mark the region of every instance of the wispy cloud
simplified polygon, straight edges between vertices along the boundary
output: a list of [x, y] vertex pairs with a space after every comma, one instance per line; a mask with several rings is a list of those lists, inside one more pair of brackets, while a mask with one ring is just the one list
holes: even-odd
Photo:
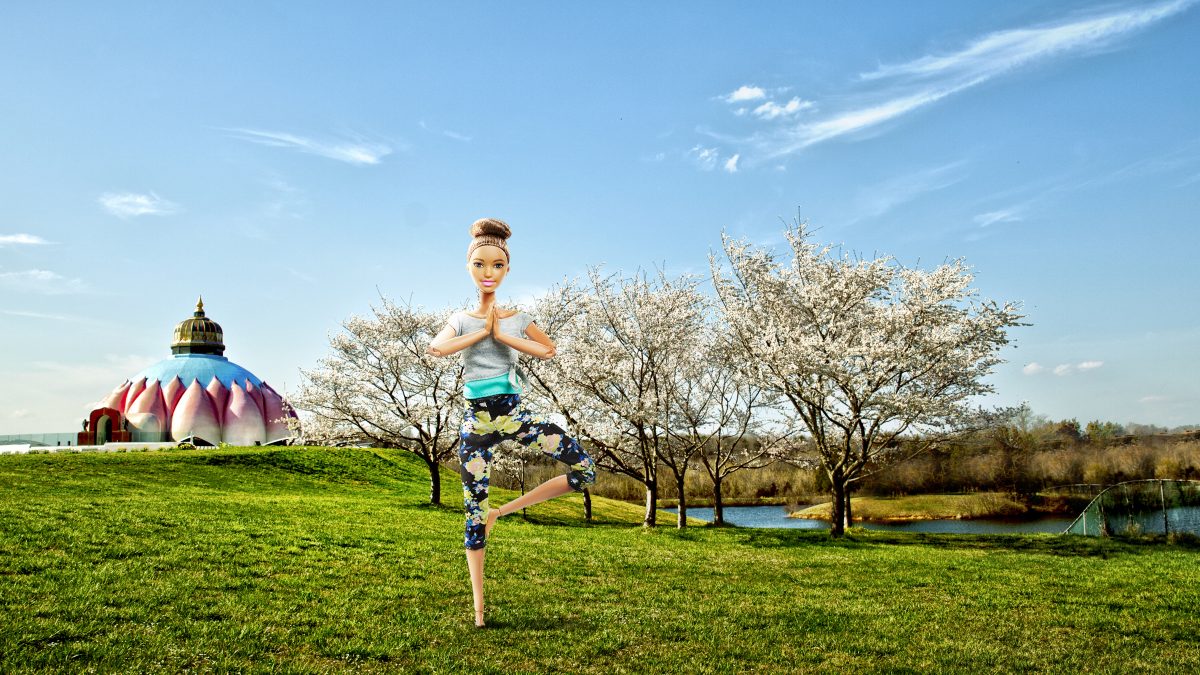
[[151, 192], [150, 194], [132, 193], [105, 193], [97, 200], [107, 211], [123, 219], [131, 217], [146, 215], [166, 215], [174, 213], [178, 210], [178, 205]]
[[911, 201], [923, 194], [943, 189], [961, 181], [965, 176], [963, 169], [966, 161], [958, 160], [953, 162], [911, 171], [859, 190], [856, 201], [858, 206], [859, 214], [852, 222], [866, 218], [877, 217], [904, 203]]
[[8, 246], [29, 245], [45, 245], [51, 243], [36, 235], [21, 233], [7, 235], [0, 235], [0, 249]]
[[[1052, 23], [997, 31], [977, 37], [958, 50], [942, 54], [927, 54], [905, 62], [881, 65], [872, 71], [862, 73], [849, 90], [835, 98], [848, 103], [835, 107], [822, 118], [794, 121], [756, 133], [739, 141], [739, 150], [753, 148], [754, 154], [744, 160], [751, 164], [796, 153], [815, 144], [853, 134], [858, 135], [950, 96], [1003, 75], [1053, 59], [1074, 55], [1092, 54], [1115, 47], [1120, 40], [1185, 10], [1198, 0], [1171, 0], [1154, 4], [1126, 6], [1084, 16], [1079, 15]], [[743, 87], [722, 98], [728, 102], [743, 101], [754, 95], [766, 97], [761, 88]]]
[[30, 364], [37, 374], [49, 374], [61, 382], [71, 383], [73, 387], [93, 391], [102, 398], [110, 390], [134, 374], [161, 359], [155, 356], [106, 354], [102, 358], [76, 363], [56, 361], [35, 361]]
[[1046, 368], [1036, 362], [1032, 362], [1022, 367], [1022, 372], [1027, 375], [1034, 375], [1043, 372]]
[[738, 169], [738, 162], [740, 158], [740, 154], [735, 154], [725, 161], [723, 166], [724, 170], [730, 173], [735, 173]]
[[450, 130], [443, 130], [442, 134], [454, 140], [462, 142], [469, 142], [473, 139], [471, 136], [463, 134]]
[[1150, 403], [1158, 403], [1163, 402], [1168, 400], [1168, 396], [1158, 395], [1148, 395], [1140, 398], [1138, 402], [1143, 404]]
[[688, 151], [687, 155], [703, 170], [711, 170], [716, 167], [718, 159], [718, 150], [715, 148], [707, 148], [700, 145], [696, 145]]
[[82, 280], [74, 278], [67, 278], [52, 271], [37, 269], [9, 272], [0, 272], [0, 287], [18, 292], [25, 292], [49, 295], [58, 295], [83, 292], [87, 290], [87, 286]]
[[351, 140], [318, 140], [289, 133], [245, 128], [222, 128], [236, 138], [267, 146], [287, 148], [355, 165], [378, 165], [382, 159], [394, 151], [389, 145], [358, 138]]
[[60, 321], [77, 321], [81, 318], [72, 316], [49, 314], [38, 312], [15, 310], [0, 310], [0, 313], [13, 316]]
[[[1103, 366], [1104, 362], [1097, 360], [1087, 360], [1076, 364], [1066, 363], [1055, 366], [1052, 371], [1055, 376], [1064, 376], [1076, 372], [1085, 372], [1099, 368]], [[1030, 366], [1034, 366], [1038, 364], [1031, 364], [1024, 369], [1025, 374], [1035, 374], [1043, 371], [1045, 369], [1039, 366], [1035, 369], [1031, 369]]]
[[[309, 201], [304, 191], [288, 182], [279, 175], [271, 174], [263, 181], [268, 189], [260, 209], [261, 214], [268, 219], [277, 219], [294, 220], [303, 219], [309, 212]], [[246, 228], [245, 232], [250, 233], [253, 228]]]
[[1022, 217], [1015, 208], [1010, 208], [991, 211], [974, 216], [973, 221], [980, 227], [986, 227], [998, 223], [1021, 221]]
[[902, 77], [925, 78], [952, 78], [958, 82], [988, 79], [1038, 60], [1071, 52], [1090, 52], [1110, 47], [1114, 41], [1127, 34], [1150, 25], [1186, 9], [1196, 0], [1172, 0], [1151, 5], [1138, 5], [1088, 17], [1081, 17], [1053, 24], [993, 32], [975, 40], [962, 49], [946, 55], [928, 55], [903, 63], [881, 66], [875, 70], [861, 75], [862, 80], [875, 80]]

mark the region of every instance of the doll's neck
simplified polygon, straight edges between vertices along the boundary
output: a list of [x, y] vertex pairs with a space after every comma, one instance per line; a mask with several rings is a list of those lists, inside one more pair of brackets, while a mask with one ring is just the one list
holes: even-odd
[[480, 316], [485, 316], [495, 304], [495, 293], [481, 293], [479, 305], [476, 313]]

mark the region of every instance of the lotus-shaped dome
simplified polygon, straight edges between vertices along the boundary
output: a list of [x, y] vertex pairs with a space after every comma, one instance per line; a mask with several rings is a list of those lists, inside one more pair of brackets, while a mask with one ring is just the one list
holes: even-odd
[[297, 416], [273, 388], [246, 369], [224, 357], [223, 333], [219, 325], [205, 317], [201, 299], [193, 317], [182, 322], [176, 327], [172, 346], [173, 356], [150, 366], [116, 387], [96, 408], [114, 410], [122, 415], [131, 431], [137, 431], [138, 441], [154, 438], [212, 444], [223, 442], [238, 445], [285, 443], [295, 436], [287, 421]]

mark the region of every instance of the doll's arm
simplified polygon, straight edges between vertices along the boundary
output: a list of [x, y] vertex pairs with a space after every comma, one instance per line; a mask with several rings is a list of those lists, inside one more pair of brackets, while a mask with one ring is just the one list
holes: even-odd
[[511, 335], [497, 330], [493, 336], [496, 340], [521, 352], [543, 359], [549, 359], [555, 355], [556, 349], [552, 340], [532, 322], [526, 327], [525, 332], [529, 339]]
[[432, 340], [427, 350], [428, 354], [437, 357], [447, 356], [462, 350], [480, 341], [488, 336], [488, 330], [482, 329], [458, 337], [454, 327], [447, 325]]

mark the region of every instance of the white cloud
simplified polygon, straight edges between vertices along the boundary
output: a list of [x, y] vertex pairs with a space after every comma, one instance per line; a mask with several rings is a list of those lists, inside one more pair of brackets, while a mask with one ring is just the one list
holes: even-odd
[[724, 164], [724, 170], [730, 173], [735, 173], [738, 169], [738, 161], [741, 155], [735, 154], [727, 160]]
[[0, 287], [19, 292], [28, 292], [55, 295], [84, 292], [88, 289], [86, 285], [81, 279], [67, 278], [48, 270], [33, 269], [20, 271], [0, 273]]
[[701, 169], [708, 170], [715, 168], [718, 158], [718, 150], [715, 148], [706, 148], [700, 145], [696, 145], [687, 153], [697, 164]]
[[824, 117], [758, 133], [739, 142], [752, 146], [764, 160], [798, 152], [814, 144], [873, 128], [991, 79], [1052, 58], [1091, 53], [1113, 47], [1118, 40], [1185, 10], [1197, 0], [1171, 0], [1151, 5], [1136, 5], [1068, 19], [1055, 23], [996, 31], [974, 39], [958, 50], [947, 54], [930, 54], [900, 63], [882, 66], [859, 76], [860, 90], [836, 97], [850, 103]]
[[104, 193], [98, 200], [101, 205], [112, 214], [124, 218], [146, 215], [167, 215], [178, 211], [178, 206], [171, 201], [161, 198], [156, 194], [152, 192], [150, 194], [130, 193]]
[[1045, 367], [1041, 365], [1036, 362], [1032, 362], [1022, 367], [1022, 372], [1027, 375], [1033, 375], [1044, 371]]
[[1061, 364], [1054, 367], [1053, 372], [1056, 376], [1061, 376], [1069, 374], [1072, 370], [1073, 366], [1070, 364]]
[[320, 141], [284, 132], [278, 132], [240, 128], [223, 129], [232, 132], [236, 138], [268, 146], [288, 148], [351, 164], [362, 165], [372, 165], [379, 164], [382, 158], [392, 153], [392, 148], [386, 144], [358, 139], [351, 141], [338, 140], [332, 141]]
[[1138, 403], [1155, 403], [1164, 402], [1169, 400], [1167, 396], [1159, 395], [1149, 395], [1140, 398]]
[[780, 105], [772, 101], [768, 101], [760, 105], [752, 112], [761, 119], [770, 120], [785, 116], [789, 116], [801, 111], [812, 108], [815, 105], [810, 101], [803, 101], [797, 97], [793, 97], [787, 104]]
[[27, 409], [16, 409], [11, 412], [11, 417], [17, 419], [21, 419], [29, 416], [31, 412]]
[[21, 233], [7, 235], [0, 235], [0, 248], [17, 245], [43, 245], [51, 243], [36, 235]]
[[1013, 222], [1022, 220], [1022, 218], [1015, 209], [1003, 209], [979, 214], [973, 217], [973, 221], [980, 227], [986, 227], [996, 223]]
[[1084, 371], [1095, 369], [1100, 367], [1103, 365], [1103, 361], [1093, 360], [1085, 361], [1078, 364], [1077, 367], [1079, 370]]
[[743, 85], [731, 93], [723, 97], [726, 102], [731, 103], [756, 100], [765, 98], [765, 92], [761, 87]]

